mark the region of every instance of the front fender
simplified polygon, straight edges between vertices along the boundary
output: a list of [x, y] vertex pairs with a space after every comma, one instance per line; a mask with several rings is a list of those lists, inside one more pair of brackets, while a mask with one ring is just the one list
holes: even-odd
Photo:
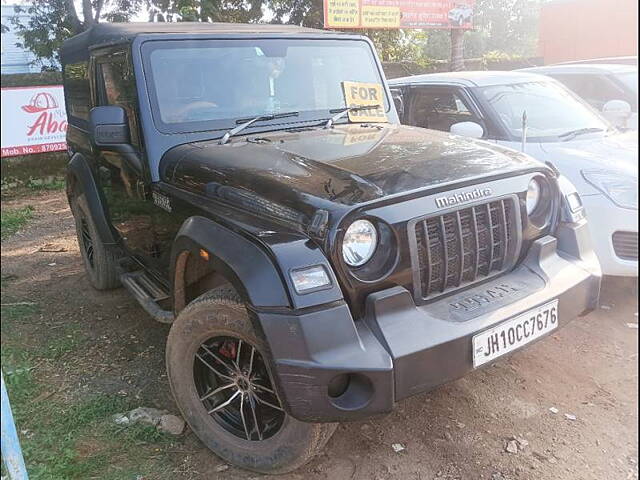
[[[275, 234], [271, 237], [258, 240], [253, 239], [205, 217], [195, 216], [187, 219], [181, 227], [175, 239], [172, 251], [171, 263], [173, 267], [172, 278], [174, 278], [178, 256], [185, 251], [201, 257], [200, 250], [206, 251], [213, 269], [223, 275], [249, 304], [254, 309], [296, 309], [306, 308], [342, 300], [342, 293], [328, 261], [320, 249], [300, 234]], [[329, 273], [332, 283], [331, 288], [302, 295], [298, 294], [293, 287], [289, 274], [291, 270], [313, 265], [324, 265]]]
[[101, 241], [106, 245], [117, 245], [118, 241], [117, 237], [112, 230], [108, 221], [105, 207], [90, 166], [85, 158], [79, 153], [75, 153], [69, 162], [67, 168], [67, 195], [71, 201], [71, 196], [75, 193], [73, 190], [79, 189], [85, 196], [90, 212], [90, 214], [96, 226]]

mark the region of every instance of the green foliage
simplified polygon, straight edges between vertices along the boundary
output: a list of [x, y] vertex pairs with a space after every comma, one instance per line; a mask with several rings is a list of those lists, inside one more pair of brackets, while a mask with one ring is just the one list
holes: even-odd
[[[169, 21], [238, 22], [242, 23], [264, 21], [264, 11], [268, 9], [272, 23], [286, 23], [315, 28], [323, 28], [323, 0], [95, 0], [82, 2], [82, 15], [78, 15], [72, 0], [32, 0], [32, 4], [15, 7], [17, 12], [25, 11], [32, 15], [25, 25], [16, 16], [12, 20], [21, 38], [20, 44], [33, 52], [44, 69], [50, 68], [58, 58], [58, 52], [64, 39], [79, 33], [98, 21], [125, 22], [143, 10], [148, 11], [148, 21]], [[477, 0], [474, 18], [474, 29], [464, 33], [465, 57], [482, 57], [486, 52], [499, 51], [511, 55], [531, 56], [536, 50], [539, 11], [542, 0]], [[367, 30], [363, 31], [375, 44], [383, 61], [412, 61], [426, 66], [430, 59], [449, 59], [451, 52], [451, 35], [449, 30]]]
[[55, 179], [50, 182], [46, 182], [41, 180], [35, 179], [31, 179], [26, 183], [26, 187], [31, 190], [40, 191], [42, 190], [47, 191], [64, 190], [66, 186], [65, 179]]
[[31, 51], [36, 57], [39, 64], [45, 68], [53, 66], [58, 60], [58, 52], [64, 40], [76, 33], [65, 0], [35, 0], [30, 5], [17, 5], [13, 8], [16, 14], [27, 13], [31, 16], [25, 23], [17, 16], [11, 18], [11, 23], [15, 26], [17, 34], [22, 40], [15, 45], [21, 48], [25, 48]]
[[28, 221], [32, 218], [34, 210], [32, 206], [27, 206], [22, 208], [9, 210], [9, 209], [2, 211], [0, 225], [1, 223], [1, 238], [4, 239], [12, 235], [25, 226]]
[[537, 46], [538, 28], [538, 21], [542, 0], [477, 0], [474, 23], [482, 53], [493, 51], [497, 51], [524, 56], [535, 55]]

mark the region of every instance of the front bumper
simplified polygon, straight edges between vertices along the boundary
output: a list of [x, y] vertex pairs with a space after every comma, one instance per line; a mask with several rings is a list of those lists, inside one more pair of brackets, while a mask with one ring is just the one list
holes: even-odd
[[614, 204], [602, 194], [582, 196], [582, 200], [590, 227], [593, 248], [598, 258], [604, 275], [625, 276], [638, 276], [638, 261], [619, 257], [616, 253], [613, 242], [613, 233], [622, 232], [638, 233], [638, 211], [619, 207]]
[[[410, 293], [402, 287], [394, 287], [368, 296], [365, 317], [354, 321], [346, 304], [341, 303], [297, 315], [267, 312], [256, 312], [270, 347], [274, 362], [276, 386], [288, 412], [298, 420], [320, 422], [355, 420], [391, 411], [394, 402], [458, 378], [472, 370], [472, 338], [475, 334], [551, 300], [558, 298], [560, 326], [596, 308], [599, 294], [601, 273], [598, 262], [590, 247], [588, 227], [584, 221], [579, 224], [561, 224], [555, 237], [548, 236], [535, 241], [523, 262], [511, 272], [422, 306], [416, 306]], [[476, 302], [472, 299], [486, 299], [488, 289], [508, 285], [510, 294]], [[330, 387], [346, 378], [350, 379], [335, 397], [329, 395]]]

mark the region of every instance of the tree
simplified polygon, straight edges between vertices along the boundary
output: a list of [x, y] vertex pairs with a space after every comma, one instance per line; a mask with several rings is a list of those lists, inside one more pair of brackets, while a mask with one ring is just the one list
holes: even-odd
[[[18, 16], [12, 17], [11, 22], [21, 40], [17, 45], [31, 51], [45, 69], [59, 63], [59, 50], [64, 40], [86, 30], [102, 18], [117, 12], [115, 18], [125, 21], [137, 13], [142, 5], [142, 0], [82, 0], [81, 18], [77, 12], [73, 0], [32, 0], [31, 4], [23, 6], [19, 5], [15, 6], [14, 10], [16, 14], [25, 12], [29, 14], [28, 20], [23, 24]], [[110, 9], [112, 13], [105, 13], [106, 8]]]

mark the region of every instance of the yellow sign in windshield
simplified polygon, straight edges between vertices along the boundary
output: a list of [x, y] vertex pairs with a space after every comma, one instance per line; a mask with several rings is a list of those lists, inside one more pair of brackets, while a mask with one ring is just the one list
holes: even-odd
[[371, 108], [352, 110], [348, 112], [348, 117], [351, 122], [365, 122], [369, 123], [378, 122], [388, 122], [384, 107], [384, 91], [382, 85], [378, 83], [370, 83], [347, 81], [343, 81], [342, 85], [347, 107], [364, 107], [371, 106]]

